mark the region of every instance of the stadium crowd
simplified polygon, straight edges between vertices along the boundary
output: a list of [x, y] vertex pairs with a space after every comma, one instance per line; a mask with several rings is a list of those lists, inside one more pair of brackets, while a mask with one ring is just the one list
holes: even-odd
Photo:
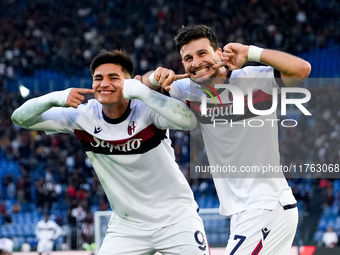
[[158, 66], [166, 66], [176, 71], [181, 71], [180, 60], [175, 48], [173, 38], [178, 28], [184, 24], [203, 23], [212, 27], [216, 32], [221, 43], [236, 41], [247, 44], [253, 44], [267, 48], [279, 49], [296, 54], [307, 51], [315, 47], [325, 47], [329, 38], [340, 39], [339, 20], [340, 7], [335, 0], [322, 1], [316, 0], [308, 1], [241, 0], [225, 0], [216, 2], [212, 0], [177, 0], [171, 1], [131, 0], [63, 1], [27, 0], [5, 0], [0, 2], [0, 8], [7, 11], [1, 13], [0, 22], [1, 32], [0, 41], [0, 73], [6, 73], [12, 79], [15, 74], [26, 75], [32, 75], [37, 69], [50, 69], [65, 72], [69, 75], [83, 75], [88, 76], [88, 67], [92, 58], [103, 49], [123, 48], [134, 54], [136, 62], [136, 74], [140, 74]]
[[[103, 49], [123, 48], [135, 56], [137, 75], [160, 66], [166, 66], [177, 72], [182, 72], [179, 56], [175, 48], [173, 38], [178, 28], [183, 24], [204, 23], [211, 26], [217, 33], [221, 43], [236, 41], [268, 48], [279, 49], [296, 54], [306, 52], [315, 47], [326, 47], [329, 38], [340, 41], [339, 21], [340, 7], [335, 1], [288, 1], [226, 0], [220, 1], [204, 0], [185, 1], [117, 0], [78, 1], [14, 0], [2, 0], [0, 4], [0, 9], [7, 10], [0, 15], [0, 121], [0, 160], [19, 161], [20, 176], [4, 175], [1, 181], [2, 189], [1, 200], [14, 199], [22, 210], [26, 210], [25, 204], [33, 203], [40, 212], [55, 210], [68, 213], [58, 216], [59, 225], [66, 224], [88, 230], [93, 221], [93, 210], [105, 210], [109, 208], [104, 192], [77, 138], [69, 135], [48, 135], [44, 133], [20, 129], [11, 122], [10, 115], [25, 100], [16, 93], [7, 93], [6, 86], [8, 80], [13, 80], [20, 76], [33, 76], [36, 70], [52, 70], [64, 73], [70, 76], [89, 76], [88, 67], [93, 57]], [[318, 95], [309, 102], [309, 107], [318, 118], [300, 117], [298, 126], [294, 128], [280, 128], [280, 145], [283, 165], [293, 162], [297, 164], [313, 161], [320, 163], [335, 162], [340, 155], [340, 110], [337, 106], [340, 93], [340, 88], [336, 86], [310, 88], [312, 95]], [[179, 131], [172, 131], [171, 136], [176, 157], [197, 198], [201, 196], [216, 196], [211, 180], [190, 178], [189, 171], [190, 151], [189, 147], [190, 137], [189, 132]], [[309, 201], [309, 190], [305, 190], [301, 179], [291, 179], [290, 183], [293, 187], [296, 196], [307, 205]], [[84, 235], [84, 240], [91, 243], [93, 236]], [[1, 212], [2, 216], [13, 208], [3, 208]]]

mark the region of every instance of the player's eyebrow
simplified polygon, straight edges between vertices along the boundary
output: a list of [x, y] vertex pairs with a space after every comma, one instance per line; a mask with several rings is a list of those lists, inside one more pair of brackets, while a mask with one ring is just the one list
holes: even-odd
[[191, 54], [187, 54], [185, 55], [184, 55], [182, 59], [184, 60], [189, 57], [192, 57]]
[[199, 49], [201, 50], [197, 50], [196, 53], [198, 55], [201, 53], [205, 53], [209, 51], [206, 49]]
[[[196, 54], [198, 54], [209, 51], [206, 49], [199, 49], [201, 50], [198, 50], [194, 53]], [[183, 56], [183, 60], [184, 60], [188, 57], [192, 57], [192, 54], [187, 54]]]
[[[121, 77], [121, 75], [117, 73], [109, 73], [108, 76], [111, 77]], [[103, 77], [103, 75], [99, 73], [100, 74], [96, 74], [92, 77], [94, 78], [98, 78]]]

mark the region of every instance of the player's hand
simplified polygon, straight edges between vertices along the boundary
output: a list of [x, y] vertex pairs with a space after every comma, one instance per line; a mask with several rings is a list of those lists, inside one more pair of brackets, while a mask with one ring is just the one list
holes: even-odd
[[223, 47], [223, 52], [221, 58], [222, 62], [218, 63], [213, 66], [213, 68], [217, 69], [223, 66], [228, 66], [228, 70], [233, 70], [241, 68], [248, 59], [248, 52], [249, 46], [238, 43], [229, 43]]
[[161, 87], [168, 91], [172, 90], [171, 89], [171, 84], [176, 80], [185, 78], [189, 77], [189, 74], [188, 73], [182, 74], [175, 74], [173, 70], [161, 67], [158, 67], [155, 71], [154, 77]]
[[66, 107], [72, 107], [76, 108], [85, 100], [85, 96], [82, 95], [91, 93], [92, 94], [94, 93], [93, 89], [79, 88], [72, 88], [68, 96], [66, 103]]
[[133, 78], [135, 79], [141, 82], [142, 82], [142, 76], [138, 75], [137, 75]]

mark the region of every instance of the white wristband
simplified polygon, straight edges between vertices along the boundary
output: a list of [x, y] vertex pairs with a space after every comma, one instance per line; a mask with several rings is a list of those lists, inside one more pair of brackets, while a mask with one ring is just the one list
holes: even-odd
[[262, 53], [262, 51], [265, 49], [252, 45], [249, 46], [248, 55], [248, 61], [251, 61], [260, 62], [260, 58]]
[[155, 72], [152, 72], [150, 76], [149, 75], [149, 80], [152, 85], [156, 86], [160, 86], [160, 84], [155, 80], [154, 75], [155, 77]]

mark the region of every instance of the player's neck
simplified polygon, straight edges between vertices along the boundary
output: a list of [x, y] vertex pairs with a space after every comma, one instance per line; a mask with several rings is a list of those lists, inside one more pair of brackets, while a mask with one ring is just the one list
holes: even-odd
[[106, 117], [110, 118], [111, 119], [116, 119], [121, 117], [126, 111], [128, 107], [129, 103], [129, 101], [125, 100], [124, 101], [116, 104], [107, 105], [103, 105], [103, 111]]

